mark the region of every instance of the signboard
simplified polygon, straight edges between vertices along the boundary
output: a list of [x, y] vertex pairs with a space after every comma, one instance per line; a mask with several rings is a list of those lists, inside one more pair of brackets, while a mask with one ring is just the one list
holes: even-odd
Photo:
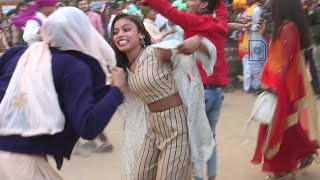
[[249, 61], [266, 61], [267, 55], [267, 45], [265, 41], [261, 40], [249, 40]]

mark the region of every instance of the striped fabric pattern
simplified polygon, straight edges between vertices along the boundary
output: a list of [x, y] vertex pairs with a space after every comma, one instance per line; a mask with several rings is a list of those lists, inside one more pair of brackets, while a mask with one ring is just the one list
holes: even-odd
[[186, 180], [191, 179], [192, 167], [190, 156], [190, 149], [188, 137], [188, 130], [186, 121], [187, 111], [186, 106], [182, 105], [163, 112], [155, 113], [151, 113], [148, 123], [149, 123], [148, 131], [141, 149], [138, 161], [134, 179], [139, 180]]
[[[184, 180], [191, 179], [192, 167], [188, 134], [187, 119], [187, 106], [181, 105], [162, 112], [151, 112], [147, 118], [148, 129], [137, 162], [135, 171], [134, 180]], [[144, 52], [138, 60], [136, 68], [133, 73], [129, 71], [128, 84], [133, 93], [139, 97], [146, 105], [157, 101], [176, 93], [178, 91], [173, 76], [172, 63], [161, 62], [156, 58], [153, 47], [147, 47]]]
[[157, 101], [173, 94], [178, 91], [173, 79], [172, 72], [172, 63], [164, 63], [159, 61], [156, 57], [154, 51], [153, 47], [147, 47], [144, 52], [138, 60], [136, 68], [134, 72], [129, 71], [129, 78], [128, 83], [130, 88], [144, 103], [149, 104]]

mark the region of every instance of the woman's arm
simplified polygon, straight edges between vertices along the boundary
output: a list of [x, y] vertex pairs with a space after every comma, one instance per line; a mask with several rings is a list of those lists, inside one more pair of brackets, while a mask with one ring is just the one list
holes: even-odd
[[166, 62], [166, 61], [170, 61], [172, 56], [172, 52], [171, 49], [156, 48], [154, 49], [155, 55], [159, 61]]
[[152, 38], [154, 41], [154, 43], [159, 43], [160, 42], [166, 37], [171, 34], [175, 32], [175, 30], [173, 29], [169, 29], [171, 30], [167, 31], [164, 33], [152, 36]]
[[238, 30], [243, 28], [247, 28], [251, 27], [251, 23], [250, 22], [245, 24], [237, 23], [228, 23], [228, 28], [231, 30]]
[[194, 36], [190, 37], [192, 38], [188, 38], [188, 39], [183, 41], [177, 48], [181, 53], [188, 55], [195, 53], [197, 51], [199, 51], [203, 53], [207, 56], [208, 56], [209, 58], [210, 54], [209, 50], [205, 43], [201, 40], [203, 40], [203, 37], [202, 37], [198, 35]]
[[85, 139], [92, 139], [96, 137], [99, 133], [103, 131], [106, 126], [111, 119], [114, 113], [123, 100], [123, 96], [119, 88], [115, 87], [111, 87], [109, 92], [101, 99], [98, 102], [94, 97], [94, 89], [92, 79], [93, 79], [91, 71], [88, 67], [83, 67], [71, 73], [63, 79], [63, 96], [62, 94], [64, 107], [63, 108], [67, 121], [69, 120], [73, 128], [77, 134], [81, 137]]

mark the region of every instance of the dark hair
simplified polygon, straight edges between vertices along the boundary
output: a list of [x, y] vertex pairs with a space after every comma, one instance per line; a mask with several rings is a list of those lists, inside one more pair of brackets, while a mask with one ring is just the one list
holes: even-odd
[[144, 39], [146, 47], [147, 46], [151, 45], [151, 37], [147, 30], [146, 29], [141, 19], [138, 17], [134, 15], [131, 15], [123, 13], [118, 15], [114, 18], [114, 19], [112, 23], [111, 30], [111, 45], [113, 48], [115, 52], [117, 61], [117, 66], [125, 69], [126, 71], [129, 62], [127, 57], [125, 53], [121, 52], [115, 45], [112, 39], [113, 35], [114, 26], [117, 21], [121, 19], [125, 19], [130, 21], [134, 23], [137, 27], [138, 31], [139, 32], [145, 36]]
[[120, 4], [116, 2], [115, 2], [111, 4], [110, 7], [111, 12], [112, 10], [116, 10], [116, 9], [120, 8]]
[[271, 9], [272, 14], [271, 15], [273, 23], [273, 40], [274, 40], [278, 37], [279, 33], [279, 28], [281, 27], [285, 20], [293, 21], [296, 25], [298, 29], [300, 37], [300, 43], [301, 49], [307, 48], [311, 43], [310, 33], [309, 26], [307, 22], [306, 15], [304, 11], [303, 10], [300, 0], [273, 0], [272, 3], [272, 11]]
[[90, 3], [89, 0], [77, 0], [75, 1], [76, 3], [77, 8], [79, 3], [79, 2], [84, 1], [88, 1], [86, 2]]
[[13, 15], [13, 14], [17, 14], [17, 9], [11, 9], [10, 12], [9, 10], [7, 14], [6, 12], [6, 15], [7, 17]]
[[16, 7], [17, 13], [19, 13], [21, 7], [28, 7], [28, 3], [26, 2], [22, 2], [18, 3], [18, 5]]
[[202, 3], [207, 2], [208, 4], [207, 10], [204, 11], [200, 13], [201, 15], [206, 14], [212, 14], [218, 5], [220, 1], [221, 0], [201, 0]]

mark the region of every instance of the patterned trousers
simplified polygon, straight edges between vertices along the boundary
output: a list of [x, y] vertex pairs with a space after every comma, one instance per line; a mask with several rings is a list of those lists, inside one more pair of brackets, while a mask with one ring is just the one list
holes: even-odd
[[162, 112], [151, 113], [148, 120], [148, 131], [141, 149], [134, 178], [136, 180], [187, 180], [191, 179], [192, 170], [192, 166], [190, 154], [190, 149], [188, 137], [187, 118], [187, 111], [185, 106], [182, 105]]

